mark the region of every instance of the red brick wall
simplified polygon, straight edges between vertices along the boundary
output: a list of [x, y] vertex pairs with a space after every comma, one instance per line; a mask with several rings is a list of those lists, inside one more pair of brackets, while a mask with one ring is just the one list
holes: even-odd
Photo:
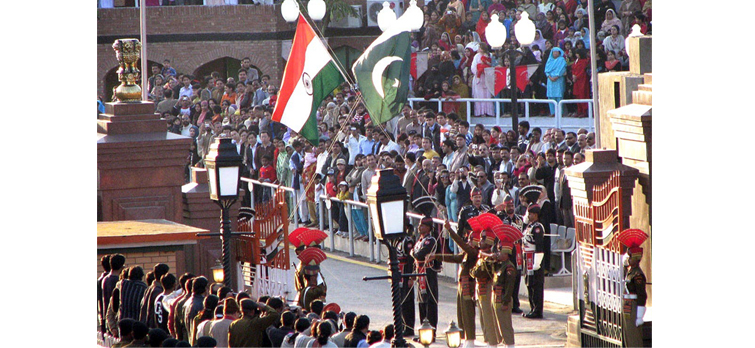
[[[121, 252], [126, 258], [126, 267], [141, 266], [144, 270], [145, 274], [153, 269], [154, 265], [160, 263], [164, 263], [168, 265], [171, 273], [176, 274], [177, 264], [176, 251], [152, 251], [148, 252]], [[100, 259], [104, 254], [97, 254], [97, 275], [99, 276], [103, 271], [100, 261]]]
[[[147, 34], [154, 35], [179, 34], [236, 33], [272, 33], [294, 29], [294, 25], [285, 22], [280, 15], [280, 6], [239, 6], [185, 6], [151, 7], [146, 11]], [[285, 66], [285, 60], [281, 59], [281, 40], [266, 40], [264, 41], [201, 41], [157, 43], [148, 42], [146, 46], [148, 60], [161, 63], [165, 59], [170, 59], [174, 68], [179, 72], [190, 73], [203, 64], [219, 58], [228, 57], [239, 59], [247, 56], [251, 58], [252, 64], [260, 69], [262, 73], [270, 75], [274, 84], [279, 85]], [[97, 14], [98, 22], [97, 35], [121, 38], [139, 38], [139, 10], [135, 8], [115, 8], [113, 9], [98, 9]], [[105, 75], [118, 66], [111, 41], [97, 45], [98, 62], [97, 73], [97, 95], [105, 95]], [[375, 37], [330, 38], [332, 48], [346, 44], [360, 50], [370, 44]], [[346, 0], [351, 4], [364, 4], [366, 0]]]

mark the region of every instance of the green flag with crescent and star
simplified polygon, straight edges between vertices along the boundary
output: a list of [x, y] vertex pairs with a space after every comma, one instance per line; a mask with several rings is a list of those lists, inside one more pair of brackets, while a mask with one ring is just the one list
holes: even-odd
[[407, 101], [409, 85], [411, 54], [410, 46], [411, 42], [410, 32], [402, 16], [375, 40], [356, 61], [352, 68], [358, 86], [371, 119], [377, 125], [383, 123], [400, 114], [401, 109]]

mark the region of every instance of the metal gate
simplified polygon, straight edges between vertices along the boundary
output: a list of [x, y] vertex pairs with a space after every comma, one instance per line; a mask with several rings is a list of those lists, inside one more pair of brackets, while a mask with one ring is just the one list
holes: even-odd
[[279, 189], [271, 199], [265, 202], [254, 204], [255, 214], [254, 219], [239, 220], [239, 232], [254, 232], [249, 236], [239, 237], [238, 252], [244, 280], [244, 287], [250, 291], [253, 298], [265, 295], [270, 296], [280, 296], [287, 300], [293, 297], [293, 280], [294, 276], [289, 257], [289, 245], [288, 241], [289, 225], [285, 195], [285, 191]]
[[621, 254], [621, 244], [613, 237], [625, 227], [620, 179], [620, 171], [611, 175], [607, 181], [593, 190], [591, 203], [583, 198], [574, 198], [575, 226], [577, 230], [578, 246], [575, 252], [577, 271], [581, 280], [575, 283], [579, 299], [581, 343], [583, 347], [621, 347], [623, 343], [622, 334], [622, 297], [624, 290], [624, 272]]

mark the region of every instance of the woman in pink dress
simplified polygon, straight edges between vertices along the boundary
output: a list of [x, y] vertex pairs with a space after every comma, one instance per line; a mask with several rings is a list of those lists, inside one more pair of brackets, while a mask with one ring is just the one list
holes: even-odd
[[[491, 91], [489, 91], [485, 82], [485, 68], [490, 66], [491, 60], [489, 56], [489, 45], [486, 43], [480, 43], [480, 47], [473, 60], [471, 68], [473, 74], [472, 87], [472, 98], [493, 98]], [[494, 116], [494, 107], [493, 102], [474, 102], [474, 116]]]

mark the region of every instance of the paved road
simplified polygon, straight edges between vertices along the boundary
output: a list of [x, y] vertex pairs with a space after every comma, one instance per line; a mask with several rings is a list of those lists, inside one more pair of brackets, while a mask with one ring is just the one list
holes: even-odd
[[[371, 318], [370, 329], [378, 330], [392, 322], [392, 308], [390, 294], [390, 284], [388, 280], [366, 281], [361, 280], [366, 276], [379, 276], [387, 274], [387, 266], [371, 264], [367, 260], [357, 257], [348, 259], [348, 254], [336, 252], [328, 252], [329, 257], [322, 265], [322, 271], [328, 285], [328, 293], [327, 302], [337, 302], [344, 312], [352, 311], [358, 314], [366, 314]], [[567, 316], [573, 311], [569, 307], [545, 302], [544, 320], [529, 320], [515, 314], [513, 321], [517, 346], [562, 347], [566, 342], [566, 326]], [[456, 321], [456, 283], [442, 278], [439, 281], [439, 311], [438, 334], [442, 336], [442, 332], [447, 329], [451, 320]], [[485, 346], [478, 321], [476, 346]], [[527, 298], [521, 298], [522, 308], [526, 313], [529, 309]], [[445, 343], [441, 336], [432, 347], [444, 347]], [[421, 325], [417, 314], [415, 329]]]

